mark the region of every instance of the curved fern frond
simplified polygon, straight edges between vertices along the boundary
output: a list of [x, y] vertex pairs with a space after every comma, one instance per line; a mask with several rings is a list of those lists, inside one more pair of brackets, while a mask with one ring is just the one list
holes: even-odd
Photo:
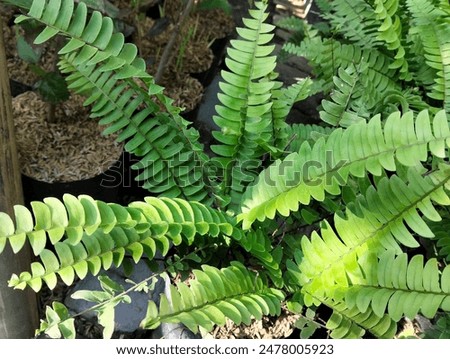
[[[207, 159], [198, 140], [200, 134], [179, 116], [180, 109], [173, 106], [172, 101], [163, 95], [161, 87], [155, 85], [152, 77], [146, 73], [146, 62], [137, 56], [138, 52], [135, 45], [125, 43], [123, 34], [114, 33], [112, 20], [95, 11], [89, 17], [86, 6], [83, 2], [75, 6], [72, 0], [63, 1], [55, 0], [34, 0], [27, 16], [18, 17], [17, 22], [32, 18], [47, 26], [36, 39], [37, 43], [46, 41], [58, 33], [68, 37], [69, 41], [59, 52], [62, 58], [59, 64], [61, 71], [68, 74], [68, 81], [73, 91], [89, 96], [84, 105], [92, 105], [92, 117], [100, 119], [100, 123], [107, 126], [106, 134], [118, 132], [120, 141], [126, 141], [126, 150], [143, 158], [134, 168], [140, 170], [137, 180], [143, 183], [143, 187], [156, 194], [173, 197], [181, 196], [187, 199], [208, 201], [208, 192], [213, 189], [204, 186], [203, 173]], [[146, 88], [137, 85], [137, 78]]]
[[249, 228], [255, 220], [262, 221], [266, 218], [273, 218], [277, 212], [286, 217], [292, 211], [297, 211], [299, 204], [308, 205], [312, 197], [320, 201], [325, 198], [325, 192], [336, 195], [340, 193], [340, 187], [346, 184], [349, 176], [364, 177], [367, 171], [379, 177], [384, 169], [392, 171], [396, 169], [395, 160], [406, 166], [414, 166], [427, 159], [429, 153], [437, 157], [443, 158], [447, 156], [447, 149], [450, 144], [450, 132], [448, 120], [445, 111], [441, 110], [432, 120], [426, 111], [422, 111], [415, 117], [412, 111], [401, 116], [399, 111], [388, 116], [383, 128], [379, 115], [375, 116], [367, 123], [357, 123], [344, 130], [336, 129], [326, 138], [320, 138], [312, 147], [305, 141], [298, 152], [289, 154], [283, 161], [279, 160], [261, 172], [256, 183], [248, 189], [244, 196], [242, 211], [238, 218], [243, 221], [243, 228]]
[[348, 0], [342, 0], [340, 1], [331, 1], [329, 5], [330, 7], [328, 11], [321, 15], [330, 22], [331, 26], [347, 39], [356, 45], [362, 48], [373, 48], [381, 44], [378, 34], [379, 21], [376, 17], [372, 7], [367, 1], [361, 0], [352, 1]]
[[[187, 199], [207, 201], [207, 192], [204, 185], [203, 171], [205, 167], [200, 164], [207, 162], [198, 140], [199, 134], [194, 129], [188, 130], [182, 119], [175, 119], [179, 116], [172, 110], [172, 114], [161, 112], [157, 103], [151, 100], [147, 92], [139, 89], [135, 83], [130, 84], [117, 77], [114, 71], [103, 71], [95, 65], [89, 65], [84, 64], [74, 65], [77, 55], [76, 53], [63, 57], [59, 64], [61, 71], [70, 74], [67, 78], [69, 88], [79, 93], [88, 95], [84, 105], [91, 105], [91, 117], [99, 120], [100, 125], [107, 126], [103, 134], [118, 133], [118, 141], [126, 141], [125, 150], [143, 158], [132, 168], [141, 171], [136, 180], [152, 193], [172, 197], [181, 196]], [[154, 84], [150, 84], [150, 94], [161, 95], [158, 102], [163, 103], [162, 88]], [[146, 105], [143, 109], [142, 104]]]
[[281, 246], [276, 246], [274, 249], [268, 236], [264, 232], [257, 230], [259, 231], [252, 231], [245, 233], [239, 243], [242, 247], [261, 263], [273, 282], [278, 287], [282, 287], [283, 283], [283, 276], [280, 264], [283, 253]]
[[318, 125], [304, 124], [292, 124], [287, 130], [290, 143], [288, 149], [289, 152], [298, 152], [303, 142], [308, 141], [311, 145], [321, 137], [329, 135], [334, 129], [331, 127], [326, 127]]
[[[0, 253], [8, 241], [14, 252], [20, 251], [28, 240], [35, 255], [40, 257], [42, 263], [36, 262], [31, 265], [31, 273], [25, 272], [12, 278], [10, 284], [17, 288], [24, 288], [27, 284], [35, 290], [39, 290], [43, 279], [51, 289], [56, 285], [56, 273], [68, 284], [71, 284], [76, 276], [84, 278], [88, 272], [95, 274], [102, 268], [107, 269], [113, 265], [118, 266], [122, 263], [125, 253], [129, 253], [136, 263], [145, 253], [151, 260], [155, 255], [157, 249], [166, 254], [171, 244], [178, 245], [184, 242], [192, 244], [196, 234], [213, 237], [234, 235], [239, 239], [242, 234], [236, 233], [232, 220], [222, 213], [197, 202], [189, 202], [179, 199], [146, 197], [145, 202], [133, 202], [128, 207], [96, 201], [88, 196], [82, 195], [77, 198], [71, 195], [65, 195], [62, 202], [55, 198], [47, 198], [42, 202], [32, 202], [32, 212], [23, 206], [15, 206], [15, 223], [6, 213], [0, 213]], [[55, 252], [45, 249], [48, 237], [55, 248]]]
[[110, 18], [102, 16], [100, 12], [94, 11], [90, 17], [85, 3], [81, 2], [75, 6], [73, 0], [34, 0], [27, 15], [21, 15], [16, 20], [17, 24], [30, 18], [37, 20], [47, 26], [37, 37], [34, 43], [39, 44], [47, 41], [55, 35], [60, 34], [70, 37], [70, 41], [58, 52], [61, 55], [79, 51], [76, 64], [85, 63], [92, 65], [103, 63], [102, 70], [107, 71], [121, 69], [120, 76], [124, 78], [138, 77], [146, 79], [152, 78], [145, 71], [145, 61], [137, 56], [137, 48], [132, 44], [125, 44], [123, 34], [113, 32], [114, 26]]
[[425, 53], [426, 62], [435, 72], [435, 77], [431, 92], [426, 93], [431, 98], [443, 101], [446, 111], [450, 112], [450, 21], [450, 15], [441, 9], [436, 7], [429, 1], [408, 0], [407, 3], [408, 8], [412, 15], [414, 27], [412, 31], [420, 37]]
[[177, 323], [182, 323], [196, 334], [201, 326], [207, 331], [211, 331], [214, 325], [224, 325], [227, 317], [237, 325], [242, 323], [249, 325], [253, 318], [261, 319], [263, 315], [279, 315], [281, 311], [281, 303], [284, 299], [283, 293], [276, 289], [268, 288], [260, 277], [246, 269], [243, 264], [234, 261], [231, 266], [220, 270], [207, 265], [202, 265], [202, 271], [198, 270], [193, 271], [196, 278], [190, 281], [188, 286], [182, 282], [178, 283], [176, 287], [171, 284], [170, 289], [170, 297], [163, 294], [158, 308], [154, 302], [150, 301], [148, 306], [147, 315], [140, 325], [146, 329], [154, 329], [164, 322]]
[[335, 89], [330, 96], [332, 101], [328, 100], [323, 100], [321, 103], [323, 110], [319, 112], [321, 120], [333, 126], [347, 127], [354, 123], [361, 121], [365, 121], [365, 119], [351, 109], [352, 101], [356, 102], [364, 95], [357, 86], [360, 77], [359, 72], [353, 65], [350, 65], [347, 69], [339, 68], [338, 71], [338, 76], [334, 76], [333, 81], [335, 85]]
[[330, 337], [334, 339], [355, 339], [360, 338], [365, 334], [366, 330], [373, 334], [375, 337], [388, 339], [394, 337], [397, 329], [397, 324], [389, 316], [385, 314], [378, 316], [369, 308], [366, 308], [366, 310], [362, 311], [357, 308], [350, 308], [343, 302], [337, 302], [330, 300], [326, 300], [324, 304], [333, 309], [333, 312], [326, 324], [327, 329], [331, 330]]
[[411, 73], [409, 72], [408, 63], [405, 57], [406, 53], [405, 49], [401, 41], [402, 39], [402, 22], [400, 16], [398, 15], [399, 7], [399, 0], [375, 0], [374, 3], [375, 8], [374, 12], [377, 19], [382, 22], [381, 26], [378, 28], [379, 34], [378, 38], [386, 44], [387, 49], [396, 52], [394, 56], [395, 61], [389, 65], [391, 69], [398, 69], [400, 73], [400, 78], [408, 81], [412, 79]]
[[299, 32], [303, 31], [303, 26], [304, 28], [305, 21], [296, 16], [287, 16], [285, 17], [281, 17], [276, 21], [275, 25], [283, 29]]
[[370, 186], [364, 197], [359, 197], [353, 205], [348, 207], [345, 219], [335, 214], [334, 223], [335, 230], [325, 221], [320, 234], [313, 232], [310, 239], [304, 236], [301, 241], [301, 251], [295, 255], [295, 261], [289, 261], [287, 266], [292, 278], [299, 283], [305, 306], [324, 304], [336, 311], [326, 326], [333, 331], [333, 337], [359, 336], [363, 333], [358, 327], [367, 329], [377, 336], [390, 337], [395, 333], [395, 322], [405, 315], [413, 319], [419, 311], [429, 317], [434, 317], [438, 308], [449, 311], [450, 297], [450, 270], [447, 266], [441, 274], [434, 258], [424, 266], [422, 256], [415, 256], [408, 262], [407, 255], [399, 246], [414, 247], [420, 246], [410, 231], [426, 238], [434, 235], [419, 213], [429, 220], [437, 221], [441, 219], [432, 202], [442, 205], [450, 206], [450, 198], [446, 192], [450, 189], [450, 168], [444, 164], [442, 169], [424, 178], [413, 169], [408, 170], [407, 183], [395, 175], [389, 178], [384, 177], [378, 182], [377, 189]]
[[435, 235], [434, 239], [432, 238], [437, 248], [437, 253], [440, 258], [444, 258], [447, 262], [450, 261], [450, 221], [447, 214], [441, 222], [435, 223], [433, 222], [427, 224]]
[[269, 76], [275, 68], [276, 56], [270, 56], [274, 49], [274, 45], [266, 45], [273, 37], [272, 31], [275, 27], [264, 22], [268, 18], [267, 5], [262, 2], [255, 2], [257, 10], [250, 10], [251, 18], [244, 19], [245, 28], [238, 28], [239, 39], [231, 41], [231, 45], [227, 51], [227, 57], [225, 61], [229, 71], [222, 70], [223, 81], [220, 85], [222, 93], [217, 94], [221, 105], [216, 106], [217, 115], [212, 118], [222, 131], [213, 132], [214, 137], [222, 144], [210, 146], [212, 150], [219, 156], [217, 160], [223, 164], [223, 174], [224, 180], [223, 191], [225, 196], [230, 196], [230, 209], [236, 210], [246, 186], [253, 181], [261, 163], [259, 145], [272, 144], [272, 126], [270, 117], [272, 104], [271, 99], [271, 91], [275, 84]]
[[294, 104], [299, 101], [306, 99], [311, 93], [313, 83], [310, 78], [305, 78], [299, 80], [291, 86], [277, 89], [273, 91], [272, 122], [273, 122], [273, 136], [275, 148], [284, 149], [288, 143], [289, 140], [286, 119]]
[[[320, 237], [315, 231], [310, 238], [302, 237], [302, 252], [304, 256], [298, 267], [301, 273], [301, 283], [306, 305], [317, 304], [320, 298], [329, 298], [338, 299], [341, 294], [353, 286], [361, 284], [375, 272], [370, 272], [371, 264], [365, 262], [373, 255], [382, 256], [387, 250], [399, 255], [403, 253], [400, 245], [411, 248], [420, 247], [410, 230], [425, 238], [430, 238], [435, 236], [417, 211], [430, 220], [438, 222], [441, 218], [431, 201], [441, 205], [450, 205], [450, 198], [445, 191], [450, 185], [450, 168], [446, 167], [425, 178], [412, 169], [408, 173], [408, 184], [396, 176], [384, 178], [378, 183], [377, 188], [369, 187], [364, 197], [359, 197], [352, 209], [347, 209], [345, 220], [336, 214], [334, 220], [335, 232], [327, 222], [321, 230]], [[382, 316], [381, 311], [375, 310], [375, 314]], [[399, 272], [393, 269], [392, 273]], [[383, 286], [383, 281], [378, 284]]]
[[419, 312], [429, 318], [435, 317], [437, 310], [450, 311], [450, 266], [446, 266], [441, 273], [436, 259], [431, 259], [424, 264], [424, 259], [422, 255], [417, 255], [408, 260], [406, 252], [396, 255], [391, 251], [387, 251], [378, 258], [374, 255], [369, 254], [365, 257], [361, 257], [361, 267], [366, 275], [357, 282], [344, 291], [346, 304], [351, 308], [356, 308], [362, 311], [366, 310], [370, 306], [374, 313], [380, 316], [387, 312], [393, 320], [398, 321], [404, 316], [414, 318]]
[[339, 68], [345, 68], [356, 64], [366, 70], [361, 72], [361, 81], [364, 83], [370, 83], [376, 91], [379, 97], [382, 97], [384, 92], [394, 90], [401, 90], [400, 85], [395, 81], [398, 77], [396, 70], [391, 68], [393, 61], [390, 57], [375, 49], [364, 49], [358, 46], [351, 44], [343, 44], [333, 39], [319, 40], [315, 38], [310, 40], [306, 40], [299, 46], [286, 46], [285, 50], [294, 54], [307, 58], [313, 67], [313, 71], [317, 78], [325, 81], [323, 88], [324, 92], [329, 92], [333, 86], [333, 77], [336, 75]]

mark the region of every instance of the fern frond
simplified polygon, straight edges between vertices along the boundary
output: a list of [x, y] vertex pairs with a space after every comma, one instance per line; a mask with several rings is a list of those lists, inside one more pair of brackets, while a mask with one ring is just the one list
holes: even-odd
[[372, 7], [367, 1], [361, 0], [352, 1], [348, 0], [342, 0], [340, 1], [330, 1], [330, 10], [322, 14], [323, 17], [328, 20], [333, 28], [352, 43], [362, 48], [373, 48], [378, 46], [381, 42], [377, 35], [378, 35], [379, 20], [377, 19]]
[[375, 0], [374, 3], [375, 8], [374, 10], [377, 20], [381, 21], [382, 23], [378, 30], [379, 34], [378, 38], [384, 42], [388, 50], [395, 51], [394, 62], [390, 64], [390, 69], [398, 69], [400, 73], [400, 78], [408, 81], [412, 79], [411, 73], [409, 72], [408, 63], [405, 57], [406, 51], [402, 43], [402, 23], [401, 18], [398, 13], [399, 5], [399, 0]]
[[201, 326], [207, 331], [212, 330], [214, 324], [224, 325], [227, 317], [237, 325], [243, 323], [247, 325], [251, 323], [252, 318], [260, 319], [264, 315], [279, 315], [281, 308], [281, 303], [285, 296], [281, 291], [267, 287], [260, 277], [246, 269], [243, 264], [234, 261], [231, 266], [220, 270], [204, 264], [201, 270], [194, 270], [195, 279], [189, 281], [189, 287], [182, 282], [176, 286], [171, 285], [169, 299], [164, 293], [161, 297], [159, 309], [154, 302], [149, 302], [147, 314], [141, 325], [144, 329], [152, 329], [165, 322], [176, 323], [181, 322], [196, 334]]
[[298, 152], [303, 142], [308, 141], [311, 145], [321, 137], [329, 135], [334, 129], [331, 127], [325, 127], [317, 125], [305, 124], [292, 124], [287, 130], [290, 143], [288, 150], [290, 152]]
[[[158, 105], [151, 100], [147, 92], [140, 89], [134, 83], [132, 86], [117, 77], [113, 71], [103, 71], [95, 65], [88, 66], [84, 64], [74, 65], [78, 54], [74, 53], [69, 56], [64, 56], [59, 64], [61, 71], [70, 74], [67, 78], [70, 88], [75, 92], [89, 95], [84, 105], [91, 105], [91, 117], [99, 120], [99, 124], [107, 126], [103, 134], [118, 133], [118, 140], [126, 142], [125, 150], [143, 158], [132, 168], [141, 171], [136, 180], [152, 193], [173, 197], [181, 196], [187, 199], [196, 200], [207, 200], [207, 192], [204, 185], [203, 170], [206, 159], [200, 153], [202, 149], [198, 141], [198, 132], [190, 133], [186, 124], [181, 123], [181, 119], [176, 120], [177, 114], [171, 115], [161, 112]], [[149, 82], [150, 86], [149, 91], [153, 94], [158, 94], [163, 89]], [[160, 104], [164, 98], [160, 98]], [[142, 104], [146, 105], [143, 109]]]
[[16, 24], [32, 18], [47, 26], [37, 37], [35, 43], [39, 44], [47, 41], [57, 34], [64, 34], [72, 39], [59, 51], [60, 55], [67, 54], [80, 50], [76, 63], [86, 63], [93, 65], [100, 63], [105, 63], [101, 67], [103, 71], [108, 71], [121, 68], [120, 77], [125, 78], [135, 77], [148, 78], [151, 76], [145, 73], [145, 61], [137, 57], [137, 48], [132, 44], [124, 44], [124, 35], [113, 32], [114, 25], [110, 18], [102, 16], [100, 12], [94, 11], [89, 18], [86, 4], [82, 2], [75, 6], [72, 0], [34, 0], [27, 15], [21, 15], [16, 20]]
[[294, 51], [300, 56], [306, 57], [312, 65], [314, 73], [318, 78], [325, 81], [323, 88], [324, 92], [329, 92], [333, 86], [333, 77], [336, 75], [339, 68], [346, 68], [353, 65], [365, 70], [361, 72], [361, 83], [369, 83], [375, 88], [378, 95], [381, 98], [386, 91], [396, 90], [400, 90], [400, 86], [396, 81], [398, 77], [395, 69], [391, 68], [393, 61], [390, 57], [375, 49], [362, 49], [361, 47], [351, 44], [344, 44], [333, 39], [329, 39], [322, 41], [315, 39], [305, 41], [299, 46], [285, 49], [288, 51]]
[[322, 38], [317, 34], [313, 34], [313, 36], [304, 38], [302, 42], [299, 44], [289, 41], [283, 44], [282, 51], [289, 55], [294, 55], [300, 57], [304, 57], [309, 60], [311, 64], [319, 57], [322, 52], [324, 47]]
[[285, 16], [287, 17], [282, 17], [277, 21], [275, 25], [283, 29], [292, 31], [299, 32], [303, 31], [303, 27], [305, 23], [305, 21], [295, 16]]
[[[440, 217], [431, 201], [441, 205], [450, 205], [450, 198], [446, 192], [450, 186], [450, 168], [444, 164], [442, 169], [424, 178], [413, 169], [408, 170], [407, 183], [396, 176], [384, 177], [378, 182], [377, 189], [370, 186], [364, 197], [359, 197], [353, 206], [348, 207], [345, 219], [335, 214], [334, 223], [335, 231], [325, 221], [320, 235], [314, 231], [310, 238], [303, 237], [301, 241], [301, 252], [295, 256], [296, 264], [289, 260], [288, 269], [301, 287], [305, 306], [324, 304], [336, 311], [336, 305], [340, 308], [339, 313], [327, 323], [327, 327], [333, 330], [334, 336], [341, 337], [349, 332], [352, 336], [358, 333], [358, 325], [372, 332], [377, 336], [391, 337], [395, 331], [393, 321], [398, 321], [404, 315], [413, 318], [419, 311], [429, 317], [433, 317], [438, 309], [449, 310], [450, 298], [450, 268], [445, 268], [441, 275], [435, 259], [430, 260], [424, 267], [422, 256], [415, 256], [408, 262], [407, 255], [399, 246], [414, 247], [420, 246], [410, 231], [414, 232], [423, 237], [433, 237], [432, 233], [424, 220], [440, 221]], [[348, 318], [355, 316], [357, 326]], [[348, 312], [343, 317], [342, 311]]]
[[[71, 0], [53, 3], [46, 0], [35, 0], [27, 16], [18, 17], [18, 22], [33, 18], [47, 26], [37, 38], [37, 42], [46, 41], [58, 32], [70, 39], [59, 52], [62, 58], [59, 64], [61, 71], [68, 74], [69, 87], [76, 92], [89, 96], [84, 105], [92, 105], [92, 117], [99, 119], [101, 124], [107, 125], [106, 134], [119, 133], [119, 141], [127, 141], [125, 149], [143, 159], [133, 167], [141, 171], [137, 180], [143, 183], [143, 187], [156, 194], [173, 197], [178, 196], [193, 200], [207, 200], [209, 189], [204, 185], [203, 174], [207, 157], [203, 154], [198, 132], [179, 116], [180, 109], [172, 106], [172, 101], [163, 95], [161, 87], [155, 85], [152, 77], [146, 73], [146, 62], [137, 56], [137, 49], [135, 45], [125, 43], [123, 34], [114, 33], [112, 20], [95, 11], [89, 17], [86, 6], [83, 2], [75, 6]], [[138, 86], [136, 79], [140, 79], [147, 89]], [[61, 3], [61, 12], [52, 13], [59, 9]], [[160, 107], [164, 109], [166, 113], [161, 112]], [[147, 105], [143, 110], [142, 104]]]
[[370, 306], [376, 315], [380, 316], [387, 312], [393, 320], [398, 321], [404, 316], [414, 318], [419, 312], [429, 318], [434, 318], [438, 309], [450, 311], [450, 266], [446, 266], [441, 273], [436, 259], [431, 259], [424, 264], [424, 259], [422, 255], [417, 255], [408, 260], [406, 253], [396, 255], [391, 251], [387, 251], [379, 257], [369, 254], [365, 257], [361, 257], [360, 264], [366, 275], [345, 291], [345, 301], [350, 307], [365, 311]]
[[327, 300], [323, 302], [329, 307], [333, 309], [333, 312], [326, 324], [327, 329], [331, 330], [330, 337], [334, 339], [355, 339], [360, 338], [365, 334], [366, 330], [373, 334], [376, 338], [393, 338], [397, 329], [396, 323], [387, 315], [377, 316], [370, 308], [366, 308], [366, 310], [362, 311], [357, 308], [350, 308], [343, 302], [336, 302], [331, 300]]
[[365, 119], [351, 109], [352, 101], [356, 101], [362, 97], [363, 95], [357, 86], [360, 77], [359, 73], [353, 65], [350, 65], [347, 69], [339, 68], [338, 71], [338, 75], [333, 78], [335, 89], [330, 96], [332, 101], [328, 100], [323, 100], [321, 104], [323, 109], [324, 110], [319, 112], [321, 120], [333, 126], [347, 127], [354, 123], [361, 121], [365, 121]]
[[429, 1], [408, 0], [407, 3], [408, 8], [413, 17], [412, 21], [415, 26], [414, 31], [421, 40], [425, 53], [426, 62], [436, 73], [433, 86], [431, 92], [427, 92], [428, 96], [434, 99], [443, 101], [446, 111], [450, 112], [450, 22], [450, 18], [449, 14], [436, 7]]
[[217, 160], [223, 164], [224, 174], [223, 194], [231, 198], [230, 209], [236, 210], [245, 187], [256, 177], [257, 169], [261, 164], [259, 146], [269, 145], [273, 139], [270, 114], [271, 108], [271, 91], [275, 84], [269, 77], [275, 67], [276, 56], [270, 56], [274, 49], [274, 45], [266, 45], [272, 39], [274, 26], [263, 22], [268, 18], [267, 5], [262, 2], [255, 2], [257, 10], [250, 10], [250, 18], [244, 20], [245, 28], [238, 28], [239, 39], [231, 41], [225, 62], [230, 71], [222, 71], [222, 76], [224, 80], [220, 85], [221, 91], [218, 95], [220, 105], [216, 106], [217, 115], [212, 118], [222, 131], [213, 132], [214, 137], [222, 144], [210, 146], [212, 150], [219, 156]]
[[309, 77], [304, 79], [301, 79], [289, 87], [284, 87], [273, 91], [273, 96], [272, 117], [274, 134], [273, 135], [275, 148], [284, 149], [288, 143], [289, 139], [288, 132], [288, 126], [285, 121], [294, 104], [297, 102], [307, 98], [311, 93], [313, 82]]
[[288, 155], [283, 161], [279, 160], [261, 172], [256, 183], [248, 188], [243, 200], [242, 211], [238, 218], [243, 221], [243, 228], [249, 228], [255, 220], [262, 221], [266, 218], [274, 218], [276, 211], [285, 216], [299, 208], [299, 204], [308, 205], [312, 197], [317, 200], [323, 200], [326, 192], [339, 195], [341, 186], [345, 185], [349, 175], [364, 178], [366, 171], [379, 176], [383, 170], [396, 170], [395, 159], [405, 166], [413, 166], [428, 159], [428, 152], [443, 159], [446, 155], [450, 140], [450, 131], [446, 113], [442, 110], [431, 120], [427, 112], [423, 111], [416, 116], [411, 111], [402, 116], [397, 112], [390, 115], [382, 128], [380, 116], [375, 116], [367, 123], [357, 123], [344, 130], [337, 129], [331, 133], [327, 139], [321, 137], [312, 147], [305, 141], [298, 152]]
[[447, 262], [450, 261], [450, 221], [447, 216], [440, 222], [435, 223], [433, 222], [427, 224], [435, 235], [434, 239], [432, 238], [437, 248], [437, 253], [439, 257], [444, 258]]
[[282, 271], [280, 266], [281, 262], [281, 258], [283, 254], [283, 249], [279, 246], [273, 248], [270, 238], [262, 231], [258, 230], [259, 231], [252, 231], [245, 233], [239, 243], [242, 247], [261, 263], [273, 282], [278, 287], [282, 287], [283, 283], [283, 278]]
[[[389, 179], [385, 177], [377, 184], [377, 189], [370, 187], [364, 197], [360, 197], [352, 208], [347, 210], [345, 220], [336, 214], [334, 220], [335, 232], [327, 222], [322, 229], [320, 237], [315, 231], [310, 238], [302, 237], [302, 252], [304, 256], [298, 268], [302, 274], [301, 282], [306, 305], [317, 304], [318, 298], [332, 298], [337, 299], [349, 288], [360, 285], [376, 272], [371, 271], [373, 261], [365, 263], [373, 257], [382, 256], [387, 250], [399, 255], [403, 253], [400, 245], [411, 248], [420, 247], [410, 230], [423, 237], [430, 238], [434, 235], [418, 212], [430, 220], [438, 222], [441, 218], [431, 201], [441, 205], [450, 205], [450, 198], [445, 191], [450, 185], [450, 170], [447, 166], [425, 178], [412, 169], [408, 173], [408, 184], [395, 175]], [[381, 311], [374, 308], [375, 314], [382, 316]], [[388, 271], [398, 274], [398, 270]], [[379, 282], [380, 287], [385, 282]]]
[[[71, 195], [65, 195], [62, 202], [55, 198], [47, 198], [42, 202], [32, 202], [32, 212], [22, 206], [15, 206], [15, 223], [6, 213], [0, 213], [0, 250], [2, 251], [8, 241], [14, 252], [20, 251], [28, 240], [35, 255], [39, 256], [43, 264], [36, 262], [31, 265], [31, 273], [25, 272], [12, 278], [9, 284], [17, 288], [24, 288], [27, 284], [36, 291], [40, 289], [43, 279], [51, 289], [56, 285], [56, 273], [68, 284], [72, 283], [76, 275], [82, 279], [89, 272], [95, 274], [102, 268], [107, 269], [113, 265], [120, 266], [127, 251], [137, 263], [144, 253], [151, 259], [159, 249], [165, 255], [171, 244], [178, 245], [184, 241], [191, 245], [197, 234], [217, 237], [222, 235], [232, 236], [235, 231], [233, 221], [222, 213], [197, 202], [189, 202], [179, 199], [146, 197], [145, 202], [133, 202], [128, 207], [96, 201], [90, 197], [82, 195], [77, 198]], [[48, 238], [54, 246], [55, 253], [45, 248]], [[236, 237], [240, 239], [240, 234], [236, 232]]]

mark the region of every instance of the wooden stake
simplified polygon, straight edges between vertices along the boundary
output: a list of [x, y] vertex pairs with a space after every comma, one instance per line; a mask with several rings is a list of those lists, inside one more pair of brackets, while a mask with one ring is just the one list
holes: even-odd
[[[38, 323], [38, 318], [36, 297], [31, 290], [21, 291], [15, 291], [7, 286], [7, 282], [12, 273], [18, 273], [29, 269], [31, 255], [28, 247], [23, 249], [19, 254], [14, 254], [7, 245], [0, 257], [0, 338], [10, 339], [21, 338], [32, 338]], [[14, 204], [23, 204], [23, 196], [20, 169], [16, 147], [9, 80], [7, 69], [3, 32], [0, 31], [0, 211], [5, 212], [12, 216]], [[0, 29], [4, 26], [0, 17]]]

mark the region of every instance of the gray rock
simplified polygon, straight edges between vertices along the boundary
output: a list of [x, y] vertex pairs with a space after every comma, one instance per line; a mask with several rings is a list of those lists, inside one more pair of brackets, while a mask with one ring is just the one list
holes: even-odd
[[195, 334], [184, 326], [183, 324], [163, 323], [157, 329], [153, 331], [152, 335], [152, 339], [200, 339], [202, 338], [200, 334]]
[[[131, 300], [131, 304], [121, 303], [115, 307], [115, 332], [120, 333], [133, 333], [138, 330], [141, 322], [144, 318], [147, 310], [148, 301], [152, 300], [159, 304], [159, 298], [165, 287], [164, 280], [159, 278], [153, 291], [148, 293], [133, 291], [129, 293]], [[96, 276], [88, 275], [85, 279], [79, 282], [74, 286], [65, 300], [65, 304], [71, 312], [79, 313], [93, 306], [94, 303], [83, 300], [70, 298], [70, 294], [79, 290], [101, 290], [100, 284]], [[128, 278], [137, 283], [150, 277], [154, 274], [148, 267], [144, 261], [141, 261], [136, 264], [132, 273]], [[126, 289], [130, 288], [132, 284], [126, 282], [127, 277], [125, 276], [123, 268], [115, 268], [99, 274], [106, 274], [113, 280], [120, 284]], [[96, 312], [90, 311], [82, 315], [85, 319], [94, 321], [96, 317]], [[161, 270], [163, 269], [161, 264]]]
[[217, 93], [221, 91], [219, 87], [219, 82], [223, 80], [218, 72], [204, 92], [201, 103], [200, 103], [196, 119], [199, 126], [204, 128], [209, 131], [216, 130], [220, 130], [220, 128], [214, 123], [212, 119], [215, 114], [216, 116], [215, 106], [219, 104]]

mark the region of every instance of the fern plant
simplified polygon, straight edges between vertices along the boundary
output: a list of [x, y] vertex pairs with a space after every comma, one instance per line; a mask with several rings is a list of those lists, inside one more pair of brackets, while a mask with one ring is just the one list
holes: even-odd
[[433, 113], [443, 106], [449, 114], [448, 94], [449, 84], [447, 72], [449, 58], [449, 21], [448, 4], [442, 2], [407, 0], [383, 1], [364, 1], [335, 0], [325, 3], [318, 3], [322, 8], [323, 16], [330, 25], [326, 32], [318, 30], [308, 33], [301, 42], [289, 42], [283, 47], [287, 52], [306, 57], [313, 66], [317, 79], [325, 82], [325, 94], [344, 92], [345, 97], [360, 97], [351, 92], [351, 88], [338, 88], [335, 82], [346, 82], [345, 70], [352, 66], [360, 70], [353, 76], [353, 81], [359, 81], [365, 88], [358, 103], [354, 101], [351, 109], [332, 98], [332, 107], [329, 102], [323, 104], [322, 120], [335, 126], [336, 118], [342, 119], [354, 112], [363, 114], [366, 120], [380, 112], [387, 114], [400, 105], [405, 110], [411, 109], [418, 112], [426, 108]]
[[[289, 125], [284, 121], [293, 104], [314, 92], [311, 79], [304, 79], [288, 88], [276, 79], [272, 40], [274, 26], [267, 23], [267, 2], [256, 2], [227, 52], [227, 70], [223, 71], [217, 108], [214, 158], [204, 152], [198, 135], [147, 72], [133, 44], [125, 44], [123, 36], [113, 31], [111, 20], [95, 11], [89, 14], [85, 5], [71, 0], [34, 0], [27, 15], [17, 18], [17, 22], [33, 19], [46, 25], [36, 40], [41, 43], [60, 33], [67, 38], [59, 65], [73, 91], [86, 95], [86, 105], [92, 105], [92, 117], [107, 126], [106, 133], [116, 132], [127, 150], [141, 157], [139, 178], [153, 195], [125, 206], [100, 201], [87, 196], [66, 195], [61, 199], [49, 198], [31, 203], [31, 208], [15, 205], [13, 218], [0, 212], [0, 253], [8, 244], [16, 254], [28, 243], [38, 258], [27, 272], [11, 275], [10, 287], [40, 291], [44, 283], [54, 289], [59, 277], [66, 285], [124, 263], [125, 259], [153, 261], [157, 251], [163, 254], [170, 271], [189, 269], [193, 275], [189, 283], [177, 282], [155, 303], [151, 301], [141, 327], [152, 330], [164, 322], [181, 322], [194, 332], [225, 324], [226, 317], [238, 324], [248, 324], [264, 315], [279, 315], [284, 303], [292, 311], [304, 314], [309, 324], [300, 325], [303, 338], [313, 334], [322, 305], [333, 310], [324, 327], [332, 338], [358, 338], [368, 333], [381, 338], [394, 337], [398, 320], [420, 313], [431, 318], [450, 311], [450, 270], [440, 257], [432, 258], [408, 254], [439, 233], [429, 222], [448, 221], [450, 167], [447, 160], [450, 143], [449, 119], [445, 108], [430, 107], [420, 98], [421, 112], [402, 106], [403, 113], [386, 105], [378, 114], [371, 113], [382, 104], [365, 102], [362, 84], [379, 94], [391, 91], [396, 76], [406, 82], [411, 67], [400, 62], [385, 69], [385, 65], [394, 63], [389, 54], [331, 41], [317, 41], [338, 51], [350, 49], [367, 63], [355, 66], [350, 58], [332, 81], [340, 88], [324, 106], [325, 117], [333, 127]], [[103, 275], [99, 277], [103, 292], [79, 293], [75, 297], [92, 300], [106, 338], [112, 335], [115, 304], [129, 301], [128, 292]], [[54, 337], [75, 337], [74, 320], [63, 304], [55, 302], [47, 309], [40, 330]], [[397, 6], [383, 10], [381, 1], [372, 21], [396, 19]], [[397, 56], [405, 46], [400, 40], [385, 48]], [[137, 290], [147, 287], [150, 278], [131, 287]], [[386, 44], [386, 32], [373, 42]]]

